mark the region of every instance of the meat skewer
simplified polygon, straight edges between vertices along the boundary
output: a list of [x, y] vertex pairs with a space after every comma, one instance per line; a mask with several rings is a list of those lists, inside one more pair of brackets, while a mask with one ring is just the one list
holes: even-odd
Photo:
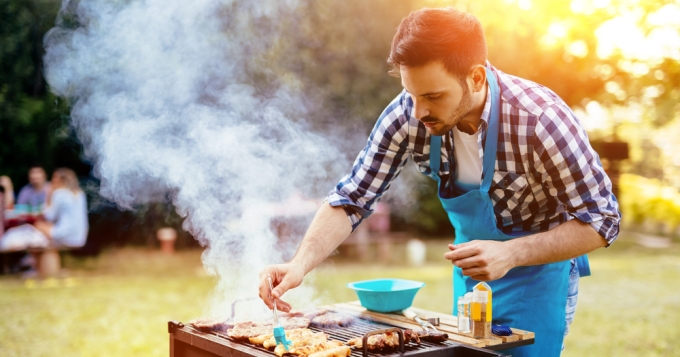
[[422, 330], [418, 331], [415, 331], [415, 333], [420, 339], [421, 340], [436, 343], [442, 343], [448, 340], [448, 334], [443, 332], [437, 331], [431, 331]]
[[[372, 335], [370, 335], [367, 340], [367, 350], [373, 352], [394, 350], [399, 347], [399, 337], [397, 332], [391, 331]], [[416, 344], [420, 344], [420, 337], [410, 329], [403, 330], [404, 340], [404, 345], [411, 342]], [[353, 346], [359, 349], [363, 348], [363, 337], [356, 337], [358, 338], [353, 338], [348, 341], [348, 345]]]

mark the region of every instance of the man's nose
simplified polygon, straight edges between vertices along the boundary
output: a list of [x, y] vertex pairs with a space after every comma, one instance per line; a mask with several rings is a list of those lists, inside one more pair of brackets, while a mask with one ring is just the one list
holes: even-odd
[[414, 100], [414, 116], [419, 120], [423, 118], [424, 117], [429, 115], [429, 110], [425, 104], [422, 101]]

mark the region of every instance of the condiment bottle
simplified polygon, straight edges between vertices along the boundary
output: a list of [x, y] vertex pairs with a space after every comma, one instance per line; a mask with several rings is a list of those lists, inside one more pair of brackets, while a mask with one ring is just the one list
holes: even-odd
[[465, 294], [466, 295], [458, 297], [458, 331], [462, 333], [470, 333], [469, 306], [469, 293]]
[[492, 311], [492, 292], [490, 286], [484, 282], [480, 282], [473, 288], [471, 308], [472, 332], [473, 338], [487, 339], [490, 338], [491, 331]]

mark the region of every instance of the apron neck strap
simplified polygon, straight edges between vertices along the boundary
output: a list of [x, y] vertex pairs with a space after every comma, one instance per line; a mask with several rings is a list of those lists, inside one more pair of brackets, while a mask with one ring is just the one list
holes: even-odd
[[[495, 168], [500, 116], [500, 96], [498, 82], [493, 72], [487, 66], [486, 70], [487, 76], [487, 83], [489, 84], [491, 99], [491, 111], [489, 117], [488, 129], [486, 135], [484, 150], [483, 170], [482, 181], [480, 188], [481, 191], [488, 192], [492, 182], [493, 175]], [[441, 159], [441, 136], [430, 135], [430, 165], [431, 171], [430, 176], [438, 180], [438, 176]]]
[[496, 78], [493, 72], [486, 66], [487, 82], [490, 89], [491, 102], [489, 119], [484, 148], [482, 182], [480, 188], [481, 191], [488, 192], [491, 185], [495, 168], [498, 138], [500, 122], [500, 112], [501, 106], [499, 86]]
[[438, 181], [439, 177], [438, 175], [440, 166], [441, 156], [441, 141], [442, 143], [441, 136], [430, 135], [430, 166], [431, 170], [430, 175], [433, 178]]

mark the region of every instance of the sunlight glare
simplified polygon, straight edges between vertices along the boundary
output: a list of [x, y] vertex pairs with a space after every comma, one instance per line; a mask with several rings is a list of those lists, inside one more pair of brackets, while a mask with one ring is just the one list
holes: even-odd
[[568, 52], [572, 55], [577, 57], [582, 58], [586, 57], [588, 53], [588, 48], [586, 43], [582, 40], [577, 40], [570, 43], [567, 48], [567, 52]]
[[545, 46], [550, 47], [556, 46], [559, 42], [567, 36], [568, 29], [563, 22], [552, 22], [549, 26], [545, 34], [541, 39], [541, 41]]
[[680, 5], [676, 4], [667, 4], [655, 12], [648, 15], [646, 20], [650, 25], [659, 26], [680, 26]]
[[526, 11], [526, 10], [530, 10], [532, 6], [532, 1], [530, 0], [518, 0], [517, 3], [519, 8]]
[[625, 56], [634, 58], [638, 55], [644, 56], [642, 49], [646, 47], [644, 34], [637, 25], [637, 18], [632, 14], [627, 14], [604, 22], [600, 27], [595, 30], [595, 34], [598, 40], [597, 55], [603, 59], [607, 58], [615, 54], [618, 49]]
[[595, 10], [602, 9], [606, 8], [611, 9], [613, 8], [611, 0], [572, 0], [570, 4], [570, 8], [573, 13], [578, 14], [592, 14]]
[[583, 0], [572, 0], [570, 4], [571, 11], [576, 14], [583, 13], [584, 13], [588, 10], [587, 1]]
[[584, 110], [578, 109], [576, 113], [587, 132], [588, 131], [600, 131], [608, 129], [612, 126], [610, 115], [607, 110], [606, 111], [598, 101], [591, 101], [585, 106]]
[[674, 4], [669, 4], [646, 16], [646, 23], [654, 27], [647, 36], [638, 25], [643, 15], [640, 11], [631, 11], [603, 23], [595, 32], [598, 42], [597, 55], [601, 58], [607, 58], [619, 51], [624, 57], [644, 61], [659, 61], [665, 58], [671, 58], [675, 60], [680, 60], [680, 5]]

